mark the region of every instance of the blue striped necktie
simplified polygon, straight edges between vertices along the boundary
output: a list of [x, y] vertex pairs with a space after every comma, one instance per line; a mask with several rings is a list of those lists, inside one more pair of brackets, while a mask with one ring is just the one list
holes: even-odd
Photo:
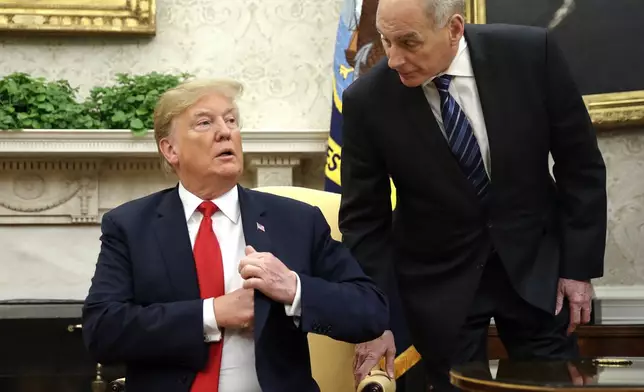
[[476, 192], [479, 197], [483, 197], [486, 193], [490, 181], [486, 172], [478, 142], [473, 132], [471, 125], [462, 109], [451, 94], [448, 91], [450, 83], [452, 79], [452, 75], [443, 75], [433, 80], [439, 93], [441, 102], [441, 113], [445, 132], [448, 143], [463, 172], [471, 182], [475, 188]]

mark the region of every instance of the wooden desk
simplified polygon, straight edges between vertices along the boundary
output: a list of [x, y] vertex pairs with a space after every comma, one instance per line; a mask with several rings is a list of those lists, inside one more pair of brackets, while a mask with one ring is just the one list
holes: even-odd
[[545, 392], [552, 391], [579, 392], [591, 390], [595, 392], [628, 392], [644, 391], [644, 358], [621, 358], [628, 361], [619, 361], [615, 358], [590, 358], [576, 361], [545, 361], [523, 362], [504, 359], [480, 363], [472, 363], [455, 367], [450, 373], [451, 383], [464, 391], [491, 392], [526, 391]]

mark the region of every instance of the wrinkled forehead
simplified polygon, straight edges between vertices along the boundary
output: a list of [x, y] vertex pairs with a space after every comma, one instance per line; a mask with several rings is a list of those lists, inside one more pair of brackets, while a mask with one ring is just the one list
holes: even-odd
[[407, 35], [410, 39], [414, 35], [418, 38], [425, 31], [432, 27], [431, 19], [427, 15], [424, 9], [412, 3], [406, 6], [394, 7], [384, 6], [378, 9], [376, 20], [376, 29], [380, 34], [389, 38], [400, 38]]

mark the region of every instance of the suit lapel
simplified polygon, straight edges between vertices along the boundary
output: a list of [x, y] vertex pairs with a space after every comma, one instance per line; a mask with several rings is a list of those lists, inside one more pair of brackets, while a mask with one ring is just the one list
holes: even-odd
[[502, 89], [503, 85], [501, 76], [489, 56], [490, 49], [485, 47], [485, 43], [480, 34], [481, 26], [473, 25], [466, 25], [465, 36], [469, 48], [470, 56], [486, 128], [489, 143], [492, 179], [496, 170], [493, 169], [495, 162], [499, 163], [499, 157], [495, 155], [499, 148], [499, 144], [502, 140], [500, 132], [509, 126], [503, 122], [508, 118], [504, 116], [503, 103], [505, 95]]
[[[246, 244], [252, 246], [257, 252], [271, 252], [271, 243], [267, 232], [269, 228], [267, 223], [263, 206], [260, 200], [249, 191], [238, 185], [238, 190], [243, 230]], [[254, 333], [256, 342], [260, 338], [271, 308], [272, 301], [262, 293], [256, 290], [254, 303], [255, 307], [255, 320]]]
[[166, 194], [157, 210], [158, 216], [154, 226], [155, 233], [171, 283], [180, 300], [196, 299], [200, 298], [197, 274], [183, 207], [177, 188]]
[[[450, 147], [445, 137], [441, 131], [424, 92], [422, 87], [409, 88], [405, 86], [397, 79], [396, 87], [397, 85], [398, 102], [400, 102], [402, 112], [410, 122], [410, 126], [413, 131], [411, 136], [414, 141], [424, 140], [428, 144], [431, 149], [432, 162], [440, 162], [441, 170], [435, 172], [441, 173], [444, 179], [450, 180], [454, 179], [457, 185], [467, 192], [472, 193], [472, 189], [471, 184], [469, 184], [452, 152]], [[396, 78], [399, 78], [396, 72], [392, 71]]]

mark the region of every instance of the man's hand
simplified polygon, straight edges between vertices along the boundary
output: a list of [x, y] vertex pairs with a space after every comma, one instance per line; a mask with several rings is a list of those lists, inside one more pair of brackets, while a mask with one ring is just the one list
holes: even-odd
[[576, 365], [570, 362], [567, 362], [567, 367], [568, 371], [571, 381], [574, 386], [583, 386], [596, 385], [598, 380], [595, 376], [590, 374], [586, 374], [578, 369]]
[[378, 338], [369, 342], [359, 344], [355, 346], [354, 365], [354, 374], [356, 386], [360, 383], [377, 364], [382, 357], [385, 356], [386, 372], [391, 379], [395, 378], [394, 369], [394, 362], [396, 351], [394, 337], [391, 331], [387, 330]]
[[575, 330], [578, 325], [588, 323], [591, 315], [593, 290], [590, 282], [586, 282], [560, 278], [558, 284], [557, 300], [556, 305], [556, 310], [555, 314], [557, 315], [561, 312], [564, 301], [564, 297], [568, 299], [570, 310], [570, 320], [567, 332], [569, 336]]
[[239, 289], [232, 292], [214, 299], [213, 305], [216, 321], [219, 328], [228, 328], [247, 329], [252, 327], [254, 319], [254, 290], [250, 289]]
[[246, 257], [241, 260], [239, 264], [239, 273], [244, 280], [243, 287], [248, 288], [257, 289], [273, 300], [290, 306], [294, 300], [297, 288], [297, 279], [294, 273], [290, 270], [278, 259], [270, 253], [259, 253], [251, 246], [247, 246], [245, 250]]

